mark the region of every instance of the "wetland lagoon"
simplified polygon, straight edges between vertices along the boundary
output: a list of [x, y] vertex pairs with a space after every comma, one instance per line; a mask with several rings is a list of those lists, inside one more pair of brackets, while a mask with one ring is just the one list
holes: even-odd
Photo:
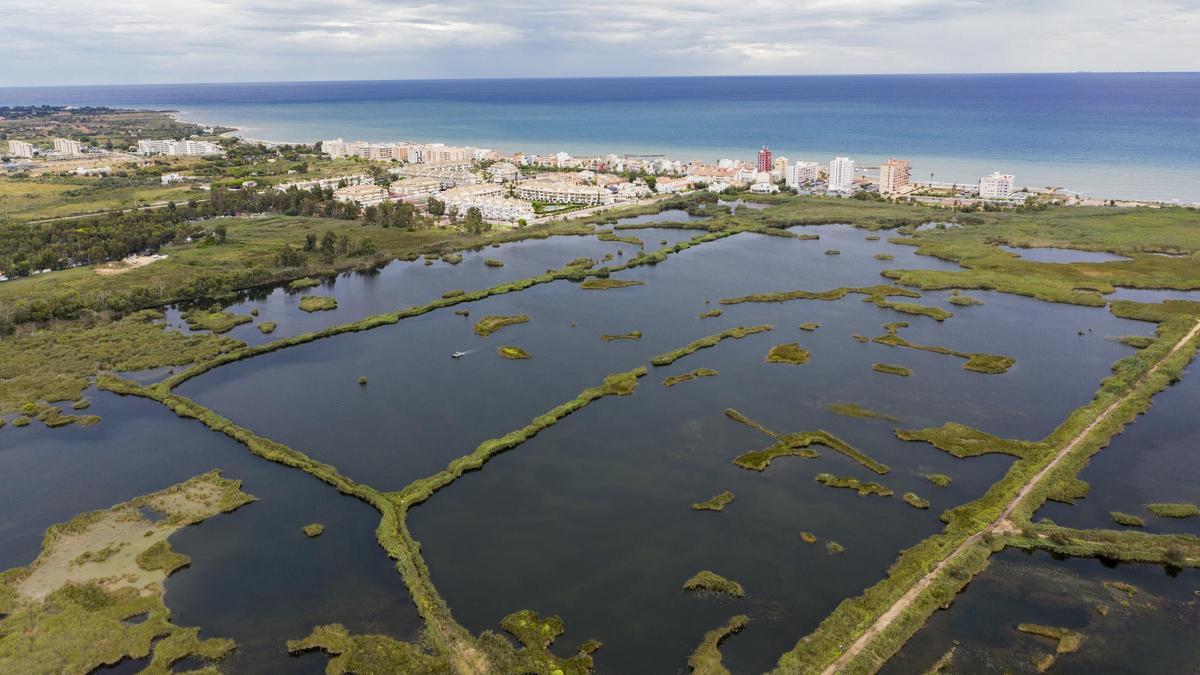
[[[162, 597], [174, 624], [235, 641], [237, 649], [215, 665], [224, 672], [322, 672], [330, 654], [286, 646], [325, 624], [469, 657], [448, 616], [472, 636], [509, 629], [533, 653], [544, 641], [523, 637], [530, 616], [561, 617], [563, 634], [543, 626], [555, 655], [588, 655], [596, 673], [683, 673], [707, 634], [745, 614], [719, 645], [718, 667], [736, 673], [768, 672], [842, 603], [884, 579], [899, 553], [946, 529], [941, 513], [985, 496], [1019, 458], [999, 452], [959, 458], [928, 443], [902, 440], [895, 432], [962, 424], [1001, 439], [1040, 441], [1091, 400], [1116, 363], [1139, 352], [1116, 337], [1154, 338], [1156, 323], [1119, 317], [1106, 307], [1048, 302], [980, 287], [962, 291], [903, 288], [908, 297], [879, 295], [885, 269], [957, 273], [958, 263], [923, 254], [894, 234], [834, 224], [793, 227], [799, 238], [740, 231], [611, 274], [638, 284], [591, 291], [564, 277], [220, 364], [150, 397], [167, 370], [123, 374], [130, 387], [94, 387], [85, 394], [102, 424], [51, 429], [40, 424], [0, 430], [0, 569], [22, 567], [37, 559], [45, 528], [218, 469], [257, 500], [182, 530], [169, 541], [191, 564], [165, 578]], [[1052, 672], [1194, 672], [1200, 662], [1194, 643], [1200, 588], [1195, 571], [1009, 551], [1001, 552], [951, 606], [932, 617], [886, 666], [886, 673], [924, 673], [950, 651], [943, 672], [1035, 672], [1054, 643], [1014, 628], [1023, 623], [1065, 627], [1085, 633], [1080, 650], [1055, 656]], [[419, 260], [244, 293], [222, 311], [252, 317], [224, 335], [257, 346], [540, 275], [585, 258], [613, 266], [705, 236], [702, 220], [677, 209], [618, 221], [619, 234], [645, 243], [561, 235], [462, 252], [460, 260]], [[1158, 519], [1143, 509], [1150, 502], [1196, 503], [1199, 378], [1188, 371], [1079, 475], [1092, 486], [1085, 498], [1044, 505], [1035, 516], [1071, 528], [1111, 529], [1110, 510], [1138, 514], [1150, 533], [1200, 535], [1200, 519]], [[505, 445], [428, 494], [411, 497], [412, 486], [532, 422], [535, 434]], [[320, 465], [256, 456], [207, 414], [289, 448]], [[682, 584], [704, 569], [742, 586], [744, 595], [684, 591]], [[646, 368], [543, 424], [539, 418], [620, 373]], [[762, 294], [859, 288], [834, 298], [723, 302]], [[1014, 361], [1004, 373], [972, 372], [960, 355], [1002, 355]], [[822, 473], [887, 488], [865, 496], [816, 480]], [[748, 470], [732, 461], [744, 453], [778, 447], [765, 470]], [[397, 546], [384, 531], [393, 506], [416, 547]], [[717, 333], [724, 335], [664, 366], [650, 365], [656, 357]], [[809, 357], [796, 363], [771, 362], [771, 347], [795, 343]], [[335, 298], [331, 311], [302, 312], [299, 301], [306, 296]], [[578, 672], [578, 663], [541, 661], [528, 672]], [[165, 313], [168, 330], [190, 332], [181, 306]], [[483, 317], [518, 317], [489, 333], [473, 329]], [[1056, 252], [1047, 263], [1121, 261], [1123, 256], [1066, 258]], [[1180, 293], [1138, 290], [1140, 303], [1180, 297]], [[413, 600], [413, 578], [444, 601]], [[136, 673], [150, 660], [125, 658], [115, 670]], [[1109, 582], [1135, 584], [1142, 592], [1131, 601]], [[911, 371], [903, 378], [872, 370], [879, 362]], [[497, 349], [515, 345], [532, 358], [500, 358]], [[890, 334], [938, 351], [876, 341]], [[720, 510], [691, 507], [729, 492]], [[837, 440], [799, 443], [804, 434], [819, 431]], [[184, 414], [175, 395], [208, 411]], [[304, 535], [310, 523], [325, 527], [319, 538]], [[205, 665], [190, 655], [175, 668]], [[664, 382], [702, 369], [705, 376]]]

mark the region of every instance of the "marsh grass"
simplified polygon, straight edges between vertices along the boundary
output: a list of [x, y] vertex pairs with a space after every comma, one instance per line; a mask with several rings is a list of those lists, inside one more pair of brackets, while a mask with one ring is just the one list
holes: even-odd
[[705, 501], [692, 504], [691, 508], [695, 510], [700, 510], [721, 511], [734, 500], [735, 496], [733, 492], [729, 491], [725, 491]]
[[1153, 503], [1145, 505], [1146, 510], [1156, 516], [1166, 518], [1190, 518], [1200, 515], [1200, 507], [1190, 503]]
[[735, 615], [721, 627], [706, 632], [701, 642], [688, 658], [688, 666], [692, 675], [728, 675], [730, 671], [723, 665], [722, 658], [719, 648], [722, 643], [731, 636], [743, 630], [751, 622], [747, 615]]
[[485, 258], [483, 262], [485, 266], [495, 268], [499, 268], [504, 266], [504, 262], [497, 259], [491, 258]]
[[912, 373], [911, 369], [901, 366], [883, 363], [874, 363], [871, 368], [877, 372], [907, 377], [911, 375]]
[[328, 311], [335, 310], [338, 304], [335, 298], [327, 296], [310, 296], [302, 297], [299, 304], [299, 308], [303, 311], [311, 313], [319, 311]]
[[930, 483], [936, 487], [944, 489], [949, 488], [952, 484], [952, 478], [946, 474], [936, 473], [938, 474], [924, 474], [924, 478]]
[[906, 492], [902, 497], [903, 501], [913, 507], [919, 509], [928, 509], [930, 505], [929, 501], [912, 492]]
[[665, 378], [662, 383], [665, 387], [672, 387], [678, 384], [702, 377], [710, 377], [719, 375], [719, 371], [707, 368], [697, 368], [692, 371], [678, 375]]
[[1144, 523], [1143, 519], [1134, 515], [1116, 511], [1114, 511], [1109, 513], [1113, 522], [1120, 525], [1130, 527], [1143, 527]]
[[325, 525], [318, 523], [310, 523], [302, 528], [303, 533], [310, 538], [314, 538], [320, 536], [325, 530]]
[[892, 496], [894, 491], [876, 482], [865, 482], [853, 477], [838, 476], [828, 473], [821, 473], [814, 477], [816, 481], [828, 487], [854, 490], [861, 496], [876, 495], [884, 497]]
[[810, 322], [806, 323], [803, 323], [798, 326], [800, 330], [811, 332], [817, 330], [821, 324], [817, 322]]
[[473, 330], [475, 334], [485, 338], [498, 331], [505, 326], [527, 323], [531, 320], [531, 316], [522, 314], [523, 315], [488, 315], [482, 318], [474, 324]]
[[851, 403], [834, 403], [826, 406], [829, 411], [842, 416], [866, 419], [875, 419], [897, 423], [901, 421], [898, 417], [869, 409], [857, 404]]
[[266, 321], [261, 323], [257, 327], [261, 334], [267, 335], [271, 334], [275, 331], [277, 326], [276, 322], [272, 321]]
[[304, 277], [292, 281], [287, 284], [288, 288], [292, 290], [300, 290], [320, 286], [322, 282], [317, 279], [309, 277]]
[[586, 290], [604, 290], [625, 288], [635, 286], [645, 285], [645, 281], [633, 280], [627, 280], [607, 278], [590, 278], [581, 283], [579, 287]]
[[497, 348], [497, 353], [502, 357], [506, 359], [521, 360], [532, 358], [530, 353], [518, 346], [505, 345]]
[[769, 363], [776, 363], [792, 365], [801, 365], [807, 363], [810, 358], [810, 352], [802, 347], [797, 343], [786, 343], [771, 347], [764, 360]]
[[718, 308], [714, 308], [714, 309], [704, 312], [698, 315], [700, 319], [715, 318], [720, 316], [723, 314], [722, 310]]
[[601, 339], [606, 342], [620, 340], [640, 340], [642, 336], [642, 331], [631, 331], [631, 332], [620, 334], [605, 334], [601, 335]]
[[655, 366], [662, 366], [669, 365], [679, 359], [703, 349], [715, 346], [725, 339], [741, 339], [747, 336], [772, 330], [773, 325], [759, 325], [748, 327], [737, 327], [698, 339], [678, 349], [653, 357], [651, 362]]
[[207, 330], [216, 334], [228, 332], [237, 326], [253, 321], [253, 317], [246, 315], [239, 315], [213, 310], [206, 310], [195, 308], [182, 313], [182, 317], [191, 330]]
[[717, 594], [724, 594], [733, 597], [744, 597], [745, 593], [741, 584], [709, 570], [702, 570], [694, 575], [684, 582], [683, 587], [684, 591], [702, 591]]

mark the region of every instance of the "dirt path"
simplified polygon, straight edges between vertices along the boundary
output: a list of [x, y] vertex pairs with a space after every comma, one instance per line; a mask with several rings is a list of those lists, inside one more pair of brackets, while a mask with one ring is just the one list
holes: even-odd
[[822, 675], [830, 675], [840, 672], [856, 657], [881, 633], [891, 626], [902, 613], [913, 604], [919, 595], [934, 582], [943, 571], [962, 553], [981, 541], [986, 532], [1012, 532], [1015, 528], [1010, 519], [1013, 512], [1035, 487], [1098, 427], [1107, 420], [1118, 407], [1127, 400], [1140, 385], [1159, 371], [1164, 361], [1178, 352], [1200, 333], [1200, 319], [1191, 330], [1174, 345], [1170, 352], [1138, 380], [1130, 392], [1112, 403], [1092, 422], [1060, 449], [1053, 459], [1028, 482], [1007, 505], [999, 517], [986, 528], [968, 538], [916, 583], [887, 610], [836, 660], [822, 671]]

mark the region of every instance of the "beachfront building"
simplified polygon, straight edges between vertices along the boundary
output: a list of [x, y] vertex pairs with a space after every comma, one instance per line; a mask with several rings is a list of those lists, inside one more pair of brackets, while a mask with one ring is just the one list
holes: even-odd
[[84, 154], [84, 147], [81, 142], [69, 139], [57, 138], [53, 140], [53, 148], [56, 153], [66, 156], [76, 156]]
[[786, 176], [789, 162], [786, 157], [777, 157], [774, 161], [772, 175], [777, 179], [784, 179]]
[[994, 171], [991, 175], [982, 177], [979, 182], [979, 197], [985, 199], [1006, 199], [1012, 196], [1014, 185], [1014, 176], [1010, 174], [1002, 174]]
[[779, 192], [779, 187], [775, 184], [769, 181], [758, 181], [751, 185], [749, 192], [756, 194], [773, 194]]
[[655, 190], [662, 194], [672, 194], [686, 190], [691, 186], [692, 180], [687, 177], [681, 177], [677, 178], [660, 178], [656, 180]]
[[910, 174], [911, 170], [910, 163], [905, 160], [898, 160], [893, 158], [882, 164], [880, 168], [879, 189], [880, 194], [886, 195], [907, 192], [910, 186]]
[[770, 172], [773, 168], [773, 153], [764, 145], [758, 153], [757, 162], [757, 172]]
[[16, 140], [8, 140], [9, 154], [14, 157], [23, 158], [32, 158], [34, 155], [34, 146], [27, 142]]
[[786, 184], [792, 188], [796, 188], [814, 183], [819, 179], [819, 168], [817, 162], [801, 161], [797, 161], [789, 167], [786, 173]]
[[223, 155], [225, 151], [218, 145], [208, 141], [185, 140], [138, 140], [137, 145], [137, 152], [141, 155], [196, 156], [208, 156]]
[[335, 189], [346, 186], [369, 185], [374, 185], [374, 178], [367, 174], [358, 174], [354, 175], [347, 175], [287, 183], [275, 185], [276, 190], [283, 192], [293, 188], [305, 191], [315, 188], [326, 189]]
[[468, 161], [459, 161], [435, 164], [422, 163], [408, 165], [390, 169], [389, 172], [397, 176], [407, 178], [429, 178], [438, 179], [441, 183], [443, 189], [465, 185], [473, 185], [481, 182], [480, 177], [469, 170], [473, 165]]
[[836, 157], [830, 162], [828, 172], [828, 185], [827, 190], [831, 192], [848, 193], [853, 190], [854, 170], [855, 162], [846, 157]]
[[406, 200], [415, 200], [436, 194], [442, 190], [442, 180], [438, 178], [420, 177], [415, 177], [403, 179], [390, 184], [391, 195]]
[[523, 182], [517, 184], [515, 191], [518, 198], [536, 202], [563, 204], [603, 205], [612, 204], [615, 200], [615, 195], [607, 189], [601, 187], [581, 185], [573, 183], [548, 179], [537, 179]]
[[360, 184], [339, 188], [334, 191], [334, 198], [341, 202], [355, 203], [362, 207], [374, 206], [380, 204], [389, 198], [388, 189], [372, 184]]

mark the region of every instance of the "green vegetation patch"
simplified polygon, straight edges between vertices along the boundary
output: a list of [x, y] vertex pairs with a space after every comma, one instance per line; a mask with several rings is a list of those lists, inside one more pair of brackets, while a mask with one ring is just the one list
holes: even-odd
[[705, 501], [692, 504], [691, 508], [695, 510], [700, 510], [721, 511], [734, 500], [735, 496], [733, 492], [729, 491], [725, 491]]
[[797, 343], [786, 343], [771, 347], [764, 360], [769, 363], [777, 363], [793, 365], [799, 365], [807, 363], [810, 357], [810, 352], [802, 347]]
[[891, 261], [895, 259], [895, 256], [891, 254], [879, 253], [874, 255], [874, 259], [882, 261]]
[[265, 335], [268, 335], [272, 333], [276, 330], [277, 326], [276, 322], [272, 321], [266, 321], [258, 324], [258, 328], [261, 333]]
[[138, 554], [135, 559], [138, 566], [144, 570], [160, 570], [168, 577], [177, 570], [190, 564], [190, 558], [173, 550], [169, 542], [165, 539], [156, 542], [147, 549]]
[[1143, 527], [1144, 523], [1143, 519], [1137, 516], [1117, 511], [1114, 511], [1109, 513], [1112, 521], [1117, 524], [1129, 527]]
[[292, 290], [301, 290], [320, 286], [322, 282], [320, 280], [310, 277], [305, 277], [298, 279], [296, 279], [288, 283], [288, 287]]
[[876, 482], [865, 482], [856, 478], [839, 476], [828, 473], [821, 473], [814, 477], [816, 481], [828, 487], [855, 490], [860, 496], [877, 495], [886, 497], [894, 495], [894, 491]]
[[531, 319], [529, 315], [487, 315], [475, 323], [474, 330], [475, 334], [483, 337], [487, 337], [506, 326], [530, 322]]
[[628, 280], [608, 278], [590, 278], [581, 283], [579, 287], [586, 290], [603, 290], [616, 289], [644, 285], [645, 282], [637, 280]]
[[495, 268], [504, 267], [504, 262], [497, 259], [491, 258], [485, 258], [483, 262], [486, 266]]
[[929, 428], [918, 430], [896, 430], [895, 434], [900, 440], [925, 442], [958, 458], [972, 457], [987, 454], [1006, 454], [1021, 458], [1033, 457], [1044, 451], [1045, 447], [1043, 443], [1020, 440], [1003, 439], [971, 427], [953, 422], [949, 422], [941, 427]]
[[800, 532], [800, 537], [803, 542], [811, 545], [817, 543], [818, 538], [815, 534], [805, 531]]
[[958, 306], [970, 306], [983, 305], [984, 301], [977, 298], [960, 294], [951, 296], [948, 300], [949, 303]]
[[827, 409], [836, 414], [842, 416], [866, 419], [877, 419], [892, 422], [899, 422], [900, 419], [891, 415], [869, 409], [857, 404], [851, 403], [834, 403], [827, 406]]
[[678, 349], [653, 357], [651, 362], [655, 366], [664, 366], [673, 363], [679, 359], [703, 349], [715, 346], [725, 339], [741, 339], [749, 335], [765, 332], [773, 329], [773, 325], [760, 325], [748, 327], [737, 327], [698, 339]]
[[702, 591], [717, 594], [723, 594], [735, 597], [743, 597], [745, 593], [741, 584], [708, 570], [702, 570], [684, 582], [683, 589], [687, 591]]
[[631, 331], [631, 332], [619, 334], [606, 334], [600, 336], [603, 341], [630, 340], [640, 340], [642, 336], [642, 331]]
[[720, 375], [718, 370], [706, 368], [697, 368], [692, 371], [678, 375], [665, 378], [662, 383], [664, 386], [671, 387], [701, 377], [710, 377]]
[[938, 474], [924, 474], [924, 478], [930, 483], [936, 487], [945, 489], [951, 486], [952, 482], [951, 476], [944, 474], [936, 473]]
[[828, 554], [835, 555], [840, 554], [845, 552], [845, 547], [836, 541], [830, 540], [826, 542], [825, 547]]
[[1155, 516], [1169, 518], [1190, 518], [1200, 515], [1200, 507], [1190, 503], [1153, 503], [1145, 505], [1145, 508]]
[[881, 363], [874, 363], [871, 368], [877, 372], [907, 377], [911, 375], [912, 371], [905, 367], [891, 364]]
[[6, 337], [0, 341], [0, 414], [17, 412], [29, 401], [74, 401], [80, 399], [91, 378], [102, 370], [133, 371], [168, 365], [183, 365], [208, 359], [243, 346], [243, 342], [211, 334], [183, 335], [156, 322], [163, 314], [153, 311], [137, 312], [117, 321], [101, 322], [90, 326], [79, 323], [56, 325], [50, 328]]
[[299, 308], [304, 311], [310, 313], [320, 311], [326, 311], [335, 310], [338, 306], [336, 299], [328, 296], [304, 296], [300, 301]]
[[700, 319], [715, 318], [721, 316], [724, 312], [718, 308], [714, 308], [714, 309], [704, 312], [698, 315]]
[[507, 359], [522, 360], [531, 358], [531, 354], [519, 346], [505, 345], [497, 348], [497, 353], [502, 357]]
[[1061, 654], [1073, 653], [1080, 648], [1085, 637], [1082, 633], [1070, 629], [1029, 623], [1022, 623], [1017, 626], [1018, 631], [1051, 639], [1057, 642], [1056, 653]]
[[811, 332], [817, 330], [821, 324], [817, 322], [806, 322], [808, 323], [803, 323], [798, 326], [800, 330]]
[[196, 308], [183, 312], [182, 317], [192, 330], [207, 330], [213, 333], [225, 333], [240, 325], [251, 322], [253, 318], [248, 315], [239, 315], [218, 311], [200, 309]]
[[465, 294], [465, 290], [461, 289], [454, 289], [449, 291], [444, 292], [441, 296], [444, 299], [449, 299], [456, 298]]
[[1122, 344], [1137, 349], [1144, 349], [1154, 344], [1155, 338], [1150, 336], [1134, 335], [1116, 337], [1116, 340]]
[[302, 527], [302, 530], [307, 537], [312, 538], [320, 536], [325, 530], [325, 526], [320, 523], [311, 523]]
[[903, 501], [913, 507], [919, 509], [928, 509], [930, 505], [929, 501], [912, 492], [906, 492], [902, 497]]
[[719, 646], [729, 637], [743, 630], [749, 624], [750, 618], [745, 615], [735, 615], [722, 626], [706, 632], [701, 642], [688, 658], [688, 665], [693, 675], [729, 675], [730, 672], [723, 664]]
[[857, 462], [875, 473], [882, 475], [890, 471], [889, 467], [871, 458], [848, 443], [824, 430], [809, 431], [783, 434], [772, 431], [736, 410], [731, 408], [725, 410], [726, 416], [775, 439], [776, 443], [763, 450], [747, 452], [734, 459], [734, 463], [743, 468], [759, 471], [764, 471], [774, 458], [788, 456], [797, 456], [811, 458], [819, 456], [815, 451], [810, 449], [809, 445], [818, 444], [834, 450]]

